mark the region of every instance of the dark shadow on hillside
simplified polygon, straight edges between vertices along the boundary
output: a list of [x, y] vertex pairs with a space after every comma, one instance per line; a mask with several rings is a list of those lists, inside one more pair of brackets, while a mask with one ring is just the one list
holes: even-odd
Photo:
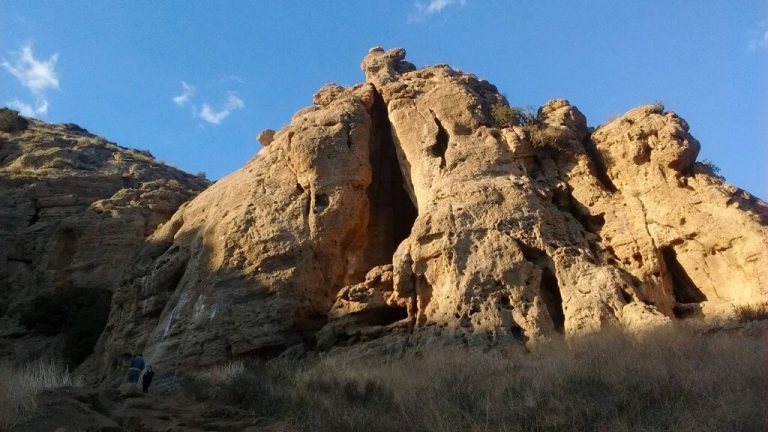
[[36, 335], [47, 337], [61, 337], [64, 341], [62, 354], [67, 365], [72, 369], [78, 366], [89, 356], [93, 353], [93, 349], [107, 321], [112, 293], [105, 289], [92, 289], [76, 287], [61, 287], [51, 291], [38, 295], [31, 302], [26, 310], [21, 313], [19, 320], [20, 325], [31, 331]]

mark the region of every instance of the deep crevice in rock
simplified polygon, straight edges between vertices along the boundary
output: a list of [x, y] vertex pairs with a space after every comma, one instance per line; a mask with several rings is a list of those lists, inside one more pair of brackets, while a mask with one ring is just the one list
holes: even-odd
[[326, 194], [316, 194], [314, 197], [314, 213], [320, 213], [328, 207], [329, 203], [329, 196]]
[[522, 243], [518, 244], [525, 258], [541, 270], [541, 278], [539, 288], [541, 299], [546, 307], [554, 326], [555, 330], [562, 334], [564, 330], [565, 317], [562, 302], [562, 297], [560, 291], [559, 283], [553, 270], [551, 260], [544, 251], [529, 245]]
[[399, 161], [388, 116], [386, 104], [379, 92], [374, 92], [374, 105], [371, 109], [372, 126], [372, 135], [370, 147], [370, 161], [372, 169], [372, 181], [368, 190], [370, 217], [368, 225], [369, 240], [365, 255], [368, 268], [391, 263], [392, 256], [401, 242], [409, 236], [417, 215], [417, 209], [408, 192], [405, 179], [408, 174]]
[[31, 265], [33, 262], [32, 260], [28, 259], [19, 258], [13, 257], [7, 257], [7, 262], [17, 262], [22, 263], [27, 265]]
[[346, 130], [347, 131], [346, 138], [346, 144], [349, 150], [352, 146], [352, 137], [351, 135], [352, 129], [348, 127]]
[[522, 346], [525, 347], [529, 340], [529, 339], [525, 334], [524, 330], [520, 327], [516, 325], [510, 327], [510, 332], [514, 338], [521, 342]]
[[585, 231], [599, 235], [605, 222], [604, 213], [594, 215], [590, 214], [589, 209], [573, 197], [570, 190], [562, 191], [556, 189], [552, 199], [553, 204], [562, 211], [568, 213], [573, 216], [575, 220], [581, 224]]
[[408, 317], [407, 309], [405, 308], [385, 306], [356, 314], [353, 315], [362, 322], [371, 325], [386, 326], [402, 320]]
[[546, 306], [556, 331], [560, 333], [564, 333], [564, 328], [565, 318], [562, 305], [562, 298], [560, 292], [559, 284], [556, 276], [552, 270], [547, 267], [543, 267], [542, 272], [540, 288], [541, 297]]
[[40, 212], [41, 210], [39, 206], [38, 201], [37, 199], [33, 199], [34, 212], [31, 216], [28, 222], [28, 226], [31, 226], [38, 222], [40, 218]]
[[706, 296], [695, 284], [677, 259], [677, 255], [673, 247], [663, 247], [661, 251], [664, 262], [671, 279], [676, 305], [673, 311], [677, 318], [686, 318], [699, 313], [700, 309], [696, 304], [700, 303], [707, 300]]
[[618, 191], [618, 190], [608, 175], [604, 156], [597, 149], [589, 134], [587, 135], [582, 142], [586, 155], [591, 159], [594, 164], [596, 177], [609, 192], [614, 193]]

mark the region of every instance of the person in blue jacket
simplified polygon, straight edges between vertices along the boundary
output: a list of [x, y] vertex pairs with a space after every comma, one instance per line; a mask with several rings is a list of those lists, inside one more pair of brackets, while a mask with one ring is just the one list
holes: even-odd
[[141, 373], [145, 367], [145, 363], [141, 353], [139, 353], [132, 358], [129, 368], [128, 373], [128, 383], [138, 383]]

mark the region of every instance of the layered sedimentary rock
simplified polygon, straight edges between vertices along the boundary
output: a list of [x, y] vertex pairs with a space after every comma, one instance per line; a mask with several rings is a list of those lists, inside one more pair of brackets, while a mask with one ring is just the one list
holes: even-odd
[[[156, 161], [148, 153], [117, 146], [74, 125], [52, 125], [25, 119], [8, 110], [2, 110], [4, 126], [0, 132], [0, 357], [18, 362], [46, 355], [58, 355], [63, 342], [60, 337], [40, 337], [19, 324], [19, 317], [29, 310], [31, 301], [42, 294], [58, 291], [74, 292], [78, 290], [111, 291], [116, 285], [128, 259], [158, 225], [170, 218], [179, 206], [208, 185], [207, 181]], [[63, 295], [63, 302], [53, 312], [65, 311], [67, 295]]]
[[362, 61], [367, 83], [353, 87], [325, 86], [315, 95], [314, 106], [299, 111], [285, 129], [262, 135], [266, 147], [243, 168], [223, 179], [183, 207], [149, 239], [131, 263], [114, 298], [109, 324], [99, 343], [96, 361], [106, 371], [125, 353], [141, 350], [157, 365], [207, 364], [239, 356], [275, 355], [296, 344], [321, 349], [395, 335], [485, 345], [525, 342], [597, 330], [611, 325], [639, 328], [683, 317], [727, 312], [732, 305], [767, 299], [768, 239], [765, 203], [725, 183], [695, 159], [700, 147], [681, 118], [657, 105], [638, 108], [596, 130], [588, 127], [585, 116], [565, 100], [550, 101], [524, 124], [501, 124], [492, 110], [507, 103], [492, 84], [444, 65], [418, 69], [404, 60], [405, 51], [374, 49]]

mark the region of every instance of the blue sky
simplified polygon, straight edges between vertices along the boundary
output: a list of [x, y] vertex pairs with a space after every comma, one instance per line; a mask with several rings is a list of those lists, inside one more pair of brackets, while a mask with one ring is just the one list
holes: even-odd
[[210, 178], [218, 178], [240, 167], [260, 149], [255, 137], [262, 129], [283, 127], [295, 111], [311, 103], [312, 94], [325, 83], [351, 84], [364, 81], [358, 65], [370, 46], [406, 47], [409, 60], [420, 66], [444, 62], [489, 80], [505, 93], [513, 105], [537, 107], [552, 98], [565, 97], [580, 108], [594, 126], [635, 106], [660, 101], [685, 118], [704, 147], [699, 157], [714, 160], [728, 181], [768, 199], [768, 10], [764, 0], [713, 1], [653, 0], [622, 2], [613, 0], [507, 1], [481, 0], [299, 1], [56, 1], [0, 0], [0, 104], [13, 106], [49, 122], [74, 122], [121, 145], [150, 150], [156, 157], [191, 172], [205, 171]]

